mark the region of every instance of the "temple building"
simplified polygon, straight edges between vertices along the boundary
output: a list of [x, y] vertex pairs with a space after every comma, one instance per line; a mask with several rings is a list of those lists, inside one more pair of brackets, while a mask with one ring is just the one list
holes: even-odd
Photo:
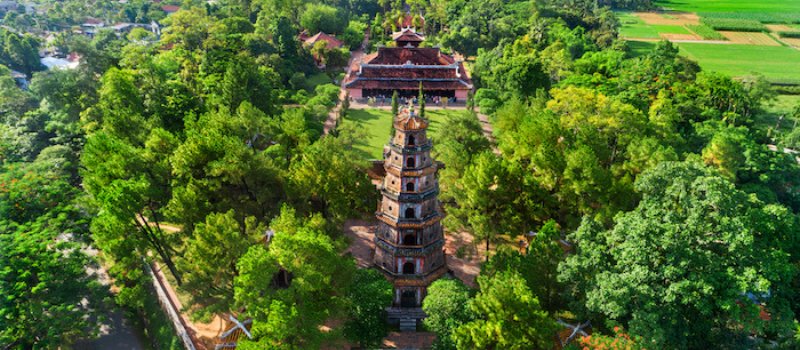
[[399, 323], [401, 330], [414, 330], [420, 319], [426, 317], [420, 308], [428, 285], [448, 271], [445, 259], [443, 233], [440, 221], [443, 217], [438, 199], [439, 190], [436, 175], [439, 166], [430, 155], [432, 145], [426, 134], [428, 122], [415, 114], [412, 108], [403, 108], [394, 121], [395, 133], [384, 153], [383, 167], [385, 172], [381, 186], [382, 199], [376, 214], [379, 224], [374, 238], [375, 246], [374, 263], [394, 285], [394, 300], [389, 312], [389, 321]]
[[466, 101], [468, 94], [473, 88], [472, 82], [464, 68], [463, 63], [446, 54], [442, 53], [439, 48], [425, 48], [419, 46], [424, 40], [423, 36], [410, 28], [405, 29], [392, 35], [397, 47], [379, 47], [377, 52], [365, 56], [360, 61], [354, 62], [349, 74], [345, 79], [345, 87], [352, 98], [359, 99], [371, 97], [391, 97], [395, 90], [402, 97], [412, 97], [418, 95], [419, 86], [421, 81], [426, 96], [448, 97], [457, 101]]

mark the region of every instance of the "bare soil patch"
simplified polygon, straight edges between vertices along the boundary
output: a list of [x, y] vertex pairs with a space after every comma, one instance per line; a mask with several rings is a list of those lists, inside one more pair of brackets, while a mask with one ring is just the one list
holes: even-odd
[[675, 41], [696, 40], [704, 40], [699, 35], [693, 34], [676, 34], [660, 33], [659, 35], [663, 38], [670, 41]]
[[800, 38], [781, 38], [781, 41], [795, 48], [800, 49]]
[[681, 12], [638, 12], [634, 14], [641, 19], [647, 24], [654, 25], [695, 25], [700, 23], [699, 16], [693, 13]]
[[766, 46], [780, 46], [780, 44], [771, 37], [765, 33], [745, 32], [719, 31], [719, 33], [726, 37], [729, 41], [735, 44], [757, 45]]
[[767, 25], [764, 25], [772, 32], [782, 32], [780, 31], [790, 32], [797, 31], [797, 29], [787, 25], [783, 24], [771, 24]]

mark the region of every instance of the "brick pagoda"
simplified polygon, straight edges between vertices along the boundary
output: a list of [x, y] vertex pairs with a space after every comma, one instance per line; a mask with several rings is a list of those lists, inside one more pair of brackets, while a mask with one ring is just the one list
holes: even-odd
[[400, 322], [401, 329], [415, 327], [418, 320], [425, 317], [420, 308], [428, 286], [447, 271], [443, 248], [444, 240], [441, 224], [442, 214], [437, 196], [439, 192], [436, 176], [438, 165], [430, 156], [432, 145], [426, 134], [428, 122], [415, 114], [411, 107], [402, 109], [394, 122], [395, 134], [385, 149], [383, 165], [385, 176], [380, 187], [382, 199], [376, 215], [380, 222], [374, 239], [375, 243], [374, 263], [394, 285], [394, 300], [389, 312], [390, 322]]

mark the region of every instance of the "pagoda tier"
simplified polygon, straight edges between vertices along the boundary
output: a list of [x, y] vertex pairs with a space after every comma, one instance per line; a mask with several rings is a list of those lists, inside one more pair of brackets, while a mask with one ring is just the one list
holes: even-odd
[[420, 306], [428, 285], [447, 271], [445, 260], [443, 231], [441, 225], [442, 213], [438, 199], [439, 188], [436, 176], [438, 165], [430, 156], [431, 143], [426, 134], [428, 122], [416, 115], [412, 109], [404, 108], [394, 121], [395, 134], [385, 149], [383, 167], [385, 172], [380, 189], [382, 197], [376, 216], [380, 221], [375, 237], [375, 252], [374, 263], [394, 285], [395, 289], [394, 307], [415, 308]]

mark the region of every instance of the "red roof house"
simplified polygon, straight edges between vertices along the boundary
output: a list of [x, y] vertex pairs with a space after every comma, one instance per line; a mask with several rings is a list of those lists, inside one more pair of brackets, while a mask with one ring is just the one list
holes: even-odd
[[327, 49], [337, 49], [343, 47], [343, 42], [334, 37], [323, 32], [319, 32], [319, 33], [304, 40], [304, 45], [309, 47], [313, 47], [317, 42], [323, 41], [327, 43]]
[[180, 7], [175, 5], [164, 5], [160, 8], [162, 8], [162, 10], [168, 14], [171, 14], [176, 12], [180, 10]]

